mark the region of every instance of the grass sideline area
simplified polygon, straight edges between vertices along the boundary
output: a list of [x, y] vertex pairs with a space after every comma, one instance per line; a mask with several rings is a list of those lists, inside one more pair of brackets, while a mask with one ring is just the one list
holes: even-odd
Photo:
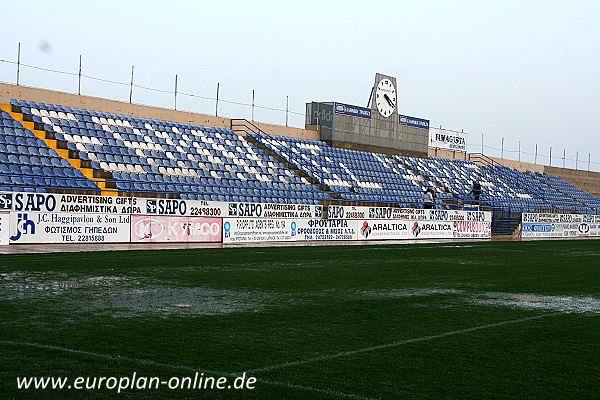
[[[600, 241], [493, 242], [388, 246], [249, 248], [38, 254], [0, 257], [0, 398], [56, 399], [103, 398], [135, 399], [194, 398], [221, 399], [450, 399], [462, 398], [534, 399], [597, 398], [600, 393]], [[129, 376], [133, 374], [163, 377], [188, 376], [194, 371], [246, 372], [258, 378], [255, 390], [124, 390], [120, 394], [107, 390], [16, 390], [16, 376]]]

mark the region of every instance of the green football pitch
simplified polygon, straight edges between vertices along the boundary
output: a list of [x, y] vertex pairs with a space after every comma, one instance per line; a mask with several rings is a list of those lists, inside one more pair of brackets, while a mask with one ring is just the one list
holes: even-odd
[[[600, 397], [600, 241], [491, 242], [440, 244], [264, 248], [242, 248], [0, 256], [0, 398], [69, 399], [85, 398], [330, 399], [590, 399]], [[159, 377], [162, 381], [193, 376], [196, 372], [233, 379], [243, 372], [258, 379], [253, 389], [169, 389], [162, 384], [158, 389], [89, 390], [65, 389], [17, 389], [17, 378], [31, 377], [80, 377]]]

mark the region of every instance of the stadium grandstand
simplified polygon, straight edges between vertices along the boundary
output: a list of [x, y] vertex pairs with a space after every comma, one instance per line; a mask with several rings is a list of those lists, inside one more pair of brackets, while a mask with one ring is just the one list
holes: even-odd
[[534, 400], [600, 399], [600, 135], [593, 134], [600, 124], [600, 102], [599, 1], [367, 1], [126, 1], [78, 2], [35, 0], [2, 4], [4, 36], [0, 42], [0, 400], [26, 399], [403, 400], [481, 399]]
[[235, 131], [235, 119], [229, 128], [197, 125], [19, 99], [12, 99], [2, 106], [0, 146], [0, 190], [28, 192], [71, 192], [117, 196], [165, 197], [195, 200], [303, 204], [378, 205], [419, 208], [423, 191], [428, 187], [437, 188], [440, 208], [453, 209], [474, 201], [470, 194], [472, 182], [480, 182], [483, 189], [479, 204], [486, 209], [518, 212], [538, 212], [597, 213], [600, 208], [600, 199], [557, 176], [531, 171], [520, 171], [489, 159], [476, 161], [433, 157], [423, 158], [338, 148], [323, 141], [268, 134], [256, 125], [244, 120], [244, 132]]

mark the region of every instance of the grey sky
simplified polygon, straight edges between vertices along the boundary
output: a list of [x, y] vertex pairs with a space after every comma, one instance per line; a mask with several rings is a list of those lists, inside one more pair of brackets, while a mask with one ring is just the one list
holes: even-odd
[[[366, 106], [375, 71], [397, 76], [400, 113], [431, 119], [432, 125], [469, 132], [471, 149], [478, 152], [483, 131], [486, 144], [499, 147], [503, 136], [507, 150], [516, 150], [520, 138], [523, 150], [533, 152], [536, 142], [544, 155], [552, 144], [554, 165], [562, 165], [562, 149], [567, 148], [567, 157], [574, 159], [576, 150], [587, 163], [587, 153], [592, 152], [592, 161], [600, 162], [600, 24], [600, 1], [309, 1], [295, 2], [273, 1], [31, 1], [3, 3], [3, 38], [0, 42], [0, 59], [16, 60], [17, 41], [22, 43], [22, 62], [59, 70], [77, 72], [79, 54], [83, 54], [83, 74], [128, 83], [131, 65], [135, 65], [135, 81], [139, 85], [172, 91], [175, 73], [179, 75], [179, 91], [214, 98], [217, 81], [221, 83], [221, 99], [250, 103], [252, 89], [256, 90], [256, 104], [285, 109], [285, 95], [289, 95], [291, 111], [303, 114], [306, 101], [336, 101]], [[21, 84], [75, 92], [78, 78], [22, 68]], [[82, 94], [128, 100], [129, 87], [84, 79]], [[173, 96], [134, 88], [133, 102], [172, 108]], [[210, 114], [214, 113], [214, 102], [180, 95], [177, 108]], [[225, 116], [250, 118], [250, 107], [222, 104], [219, 111]], [[256, 109], [255, 119], [284, 124], [285, 113]], [[13, 83], [15, 79], [15, 66], [0, 62], [0, 80]], [[303, 126], [304, 116], [291, 114], [290, 125]], [[517, 154], [506, 153], [507, 158], [517, 158]]]

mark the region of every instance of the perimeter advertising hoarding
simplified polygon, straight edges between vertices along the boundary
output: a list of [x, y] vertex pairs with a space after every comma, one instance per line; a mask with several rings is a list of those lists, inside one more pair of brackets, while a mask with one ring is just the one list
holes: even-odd
[[54, 194], [23, 192], [14, 192], [12, 193], [0, 193], [0, 211], [33, 212], [68, 213], [109, 214], [132, 214], [141, 213], [140, 198], [131, 197], [111, 196], [78, 195], [70, 194]]
[[427, 210], [384, 207], [351, 206], [329, 205], [328, 208], [328, 219], [357, 219], [361, 220], [370, 219], [427, 219], [428, 215]]
[[298, 224], [296, 220], [292, 219], [272, 219], [250, 218], [225, 218], [223, 221], [223, 243], [265, 242], [290, 241], [297, 240], [297, 230]]
[[491, 212], [475, 211], [453, 210], [437, 209], [433, 209], [397, 208], [375, 207], [369, 207], [369, 217], [372, 219], [382, 219], [387, 218], [414, 221], [491, 221]]
[[527, 213], [522, 213], [522, 222], [521, 237], [526, 238], [571, 238], [600, 237], [600, 215], [572, 214]]
[[404, 220], [365, 220], [361, 222], [358, 220], [359, 225], [358, 230], [358, 240], [386, 240], [405, 239], [409, 239], [409, 222]]
[[454, 238], [476, 239], [480, 239], [491, 238], [491, 221], [476, 222], [478, 221], [453, 221], [454, 227]]
[[57, 194], [17, 192], [13, 193], [0, 193], [0, 211], [33, 212], [128, 214], [139, 215], [157, 215], [203, 217], [270, 218], [320, 218], [322, 207], [311, 205], [258, 203], [221, 202], [198, 200], [168, 199], [162, 198], [140, 198], [136, 197]]
[[234, 218], [259, 218], [282, 219], [301, 219], [320, 218], [322, 213], [322, 206], [296, 204], [266, 203], [244, 203], [232, 202], [227, 204], [227, 213], [222, 215]]
[[140, 205], [140, 209], [136, 214], [155, 215], [182, 216], [197, 217], [222, 217], [227, 215], [227, 202], [218, 202], [199, 200], [167, 199], [149, 198], [140, 198], [138, 201]]
[[221, 235], [222, 223], [220, 218], [193, 217], [180, 216], [140, 215], [133, 215], [131, 221], [131, 242], [195, 242], [193, 243], [221, 242]]
[[10, 225], [10, 214], [8, 213], [0, 213], [0, 245], [8, 245], [9, 243], [9, 239], [10, 233], [9, 235]]
[[21, 243], [126, 243], [130, 241], [130, 215], [116, 214], [85, 214], [63, 213], [33, 212], [11, 213], [10, 230], [10, 243], [14, 244]]
[[449, 221], [411, 221], [409, 224], [409, 237], [413, 239], [451, 239], [455, 236], [454, 230], [455, 226], [453, 222]]
[[360, 226], [359, 233], [359, 239], [364, 240], [388, 240], [411, 239], [440, 239], [445, 238], [450, 239], [454, 237], [454, 223], [450, 221], [386, 220], [364, 220]]
[[311, 219], [309, 220], [298, 220], [297, 236], [297, 240], [323, 241], [330, 240], [334, 241], [349, 240], [358, 240], [358, 220], [324, 219]]

